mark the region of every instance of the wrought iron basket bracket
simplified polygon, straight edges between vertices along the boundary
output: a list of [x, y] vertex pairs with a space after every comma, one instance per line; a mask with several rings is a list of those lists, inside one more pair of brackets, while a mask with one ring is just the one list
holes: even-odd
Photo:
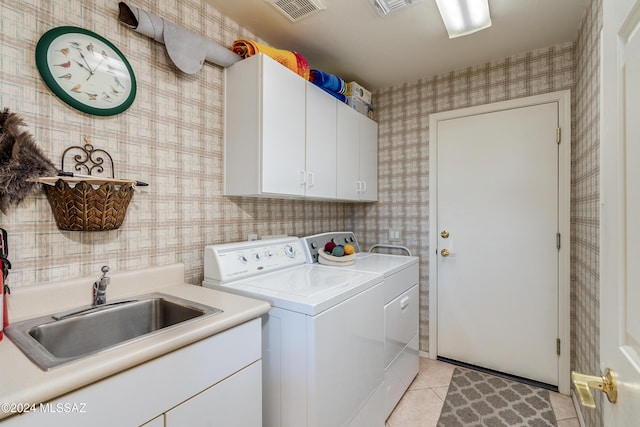
[[61, 162], [61, 169], [65, 172], [65, 159], [71, 159], [73, 171], [67, 171], [87, 175], [106, 176], [110, 172], [110, 177], [115, 179], [114, 170], [114, 165], [112, 157], [106, 150], [100, 149], [95, 149], [89, 136], [84, 136], [84, 146], [70, 146], [63, 152]]

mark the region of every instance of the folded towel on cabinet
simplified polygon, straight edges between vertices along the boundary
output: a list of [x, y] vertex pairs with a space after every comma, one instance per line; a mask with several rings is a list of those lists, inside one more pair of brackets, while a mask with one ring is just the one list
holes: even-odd
[[240, 39], [233, 42], [232, 47], [232, 51], [243, 58], [249, 57], [259, 53], [265, 54], [304, 78], [309, 81], [309, 68], [308, 63], [304, 57], [299, 53], [293, 51], [274, 48], [249, 39]]
[[347, 98], [345, 95], [338, 93], [332, 91], [324, 87], [320, 86], [318, 86], [320, 89], [331, 95], [340, 101], [346, 103], [347, 99]]
[[320, 87], [328, 90], [337, 94], [345, 94], [347, 88], [345, 82], [339, 76], [325, 72], [320, 70], [312, 69], [310, 72], [310, 76], [309, 80], [316, 85]]

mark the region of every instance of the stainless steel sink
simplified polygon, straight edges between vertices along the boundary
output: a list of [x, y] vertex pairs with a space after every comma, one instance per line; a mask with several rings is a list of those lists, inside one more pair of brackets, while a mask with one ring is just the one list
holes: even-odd
[[52, 368], [98, 352], [148, 337], [178, 326], [195, 319], [220, 313], [221, 310], [202, 304], [160, 293], [151, 293], [129, 299], [117, 301], [94, 307], [89, 306], [59, 314], [31, 319], [11, 324], [5, 331], [8, 337], [35, 363], [45, 371]]

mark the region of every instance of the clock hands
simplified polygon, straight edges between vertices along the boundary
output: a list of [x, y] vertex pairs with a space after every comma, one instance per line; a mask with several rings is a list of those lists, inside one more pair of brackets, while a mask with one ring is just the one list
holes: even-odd
[[[83, 48], [81, 44], [77, 42], [69, 42], [70, 46], [76, 50], [82, 61], [74, 58], [73, 61], [81, 68], [89, 73], [86, 81], [89, 81], [94, 74], [98, 71], [104, 62], [110, 59], [108, 55], [104, 50], [100, 53], [101, 57], [100, 61], [92, 68], [87, 58], [83, 52]], [[88, 96], [89, 100], [96, 100], [99, 95], [95, 93], [85, 92], [81, 90], [81, 85], [77, 84], [69, 90], [76, 93], [84, 93]], [[96, 57], [97, 55], [94, 50], [95, 46], [90, 42], [86, 47], [86, 53], [92, 57]], [[113, 76], [113, 80], [117, 86], [124, 90], [125, 86], [120, 81], [117, 76]], [[111, 97], [106, 92], [102, 92], [103, 99], [111, 103]], [[71, 60], [66, 63], [57, 65], [67, 69], [71, 64]], [[67, 47], [59, 50], [62, 54], [66, 56], [69, 50]], [[111, 87], [112, 93], [117, 96], [120, 92], [112, 86]], [[59, 76], [59, 78], [71, 79], [71, 74], [67, 74], [63, 76]], [[108, 72], [113, 74], [114, 67], [107, 64], [109, 69]]]
[[84, 69], [89, 72], [89, 78], [88, 76], [87, 81], [93, 74], [93, 73], [88, 67], [88, 65], [86, 66], [80, 62], [74, 59], [74, 63], [75, 61], [78, 65], [80, 67]]
[[80, 49], [78, 49], [78, 52], [82, 59], [86, 65], [88, 69], [88, 70], [92, 75], [94, 71], [95, 70], [92, 70], [87, 61], [85, 57]]
[[[91, 73], [92, 76], [96, 70], [97, 71], [106, 58], [107, 57], [103, 57], [101, 61], [99, 62], [94, 71], [94, 72]], [[89, 79], [88, 77], [87, 81]], [[89, 77], [91, 77], [90, 75]]]

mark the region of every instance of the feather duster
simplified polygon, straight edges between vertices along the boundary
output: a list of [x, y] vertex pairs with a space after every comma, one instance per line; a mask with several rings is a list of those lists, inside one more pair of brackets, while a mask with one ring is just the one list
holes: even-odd
[[0, 211], [6, 214], [10, 205], [16, 205], [23, 201], [30, 193], [40, 188], [40, 184], [27, 181], [29, 179], [34, 179], [39, 177], [56, 175], [57, 169], [37, 145], [32, 135], [27, 131], [22, 130], [25, 124], [21, 117], [5, 108], [0, 115]]

